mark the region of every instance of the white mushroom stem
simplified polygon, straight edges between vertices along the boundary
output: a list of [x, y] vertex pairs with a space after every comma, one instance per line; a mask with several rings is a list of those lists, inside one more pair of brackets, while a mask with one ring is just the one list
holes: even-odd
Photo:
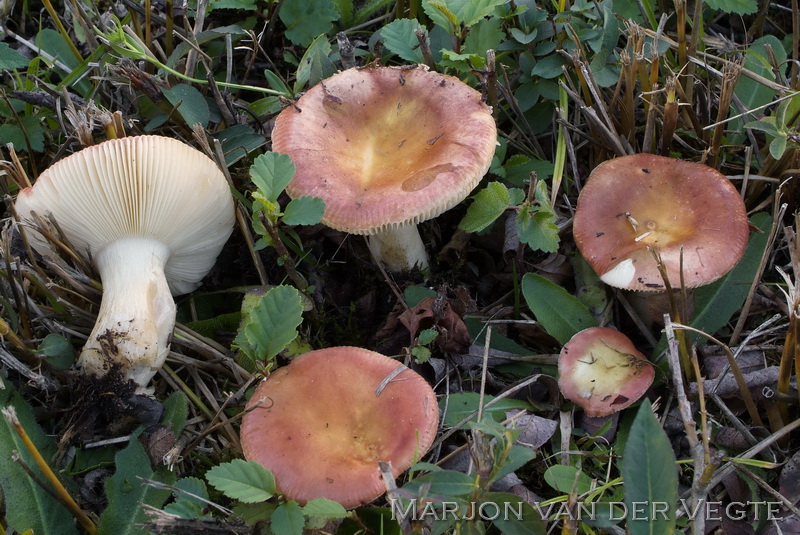
[[78, 365], [85, 373], [102, 376], [115, 368], [126, 378], [134, 380], [142, 391], [164, 362], [168, 353], [170, 337], [175, 323], [176, 307], [166, 280], [164, 268], [170, 254], [168, 247], [156, 240], [140, 237], [129, 237], [112, 242], [97, 253], [94, 260], [103, 284], [103, 294], [97, 321], [79, 358]]
[[383, 264], [388, 270], [396, 272], [418, 268], [423, 270], [429, 267], [428, 255], [416, 224], [403, 224], [390, 227], [368, 237], [368, 245], [375, 260]]

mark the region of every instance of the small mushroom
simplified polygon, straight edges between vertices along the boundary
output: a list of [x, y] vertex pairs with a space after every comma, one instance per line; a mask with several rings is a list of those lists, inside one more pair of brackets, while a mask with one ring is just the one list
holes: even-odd
[[748, 241], [749, 229], [745, 206], [740, 195], [724, 175], [706, 165], [650, 154], [643, 153], [611, 159], [600, 164], [592, 172], [578, 199], [574, 220], [573, 233], [578, 249], [604, 282], [618, 288], [643, 291], [664, 291], [665, 285], [652, 251], [659, 253], [672, 287], [679, 288], [682, 276], [687, 289], [708, 284], [721, 277], [736, 265], [744, 253]]
[[245, 458], [260, 463], [274, 473], [279, 491], [286, 497], [302, 504], [316, 498], [328, 498], [350, 509], [369, 502], [386, 491], [379, 469], [380, 462], [390, 463], [395, 478], [430, 449], [438, 427], [438, 408], [434, 391], [421, 376], [394, 360], [375, 352], [355, 347], [333, 347], [306, 353], [274, 372], [257, 387], [247, 406], [240, 433]]
[[369, 235], [369, 246], [374, 257], [393, 271], [428, 267], [429, 259], [416, 225], [448, 210], [466, 198], [488, 170], [495, 150], [497, 133], [491, 110], [482, 100], [481, 94], [454, 77], [432, 72], [423, 66], [411, 68], [381, 67], [354, 68], [339, 73], [319, 83], [278, 115], [272, 135], [273, 150], [291, 155], [297, 171], [286, 191], [293, 197], [310, 195], [324, 199], [326, 206], [323, 222], [329, 227], [353, 234]]
[[603, 327], [593, 327], [577, 332], [563, 347], [558, 359], [559, 387], [564, 397], [581, 406], [590, 418], [607, 416], [628, 407], [639, 399], [651, 385], [655, 376], [654, 367], [635, 347], [629, 338], [617, 330]]
[[197, 150], [179, 141], [159, 136], [139, 136], [111, 140], [86, 148], [59, 161], [43, 172], [32, 187], [22, 189], [14, 205], [19, 218], [29, 228], [27, 235], [34, 249], [44, 256], [54, 256], [50, 245], [38, 231], [35, 217], [52, 218], [76, 252], [93, 263], [103, 283], [103, 295], [96, 323], [79, 357], [78, 365], [86, 374], [102, 376], [114, 370], [144, 390], [167, 356], [177, 308], [172, 296], [194, 291], [211, 268], [233, 228], [234, 206], [227, 181], [213, 161]]

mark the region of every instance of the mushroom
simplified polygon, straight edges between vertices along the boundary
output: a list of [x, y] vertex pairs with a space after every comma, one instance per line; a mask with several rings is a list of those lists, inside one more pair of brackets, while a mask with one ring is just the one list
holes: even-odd
[[559, 387], [564, 397], [581, 406], [588, 417], [604, 417], [619, 411], [631, 405], [643, 395], [653, 382], [655, 375], [654, 367], [635, 347], [629, 338], [617, 330], [603, 327], [593, 327], [577, 332], [563, 347], [558, 359]]
[[617, 158], [603, 162], [593, 170], [578, 199], [572, 232], [578, 249], [604, 282], [618, 288], [643, 291], [664, 291], [665, 285], [652, 251], [659, 253], [672, 287], [678, 287], [682, 279], [686, 289], [708, 284], [721, 277], [736, 265], [744, 253], [749, 235], [749, 225], [744, 204], [740, 195], [724, 175], [706, 165], [650, 154], [641, 153]]
[[102, 282], [103, 293], [96, 323], [78, 359], [78, 366], [85, 374], [103, 376], [114, 370], [135, 382], [142, 392], [166, 359], [175, 320], [176, 306], [171, 294], [180, 295], [194, 290], [210, 269], [232, 230], [234, 219], [234, 205], [227, 182], [215, 163], [199, 151], [179, 141], [159, 136], [139, 136], [111, 140], [86, 148], [59, 161], [43, 172], [32, 187], [25, 188], [18, 195], [15, 207], [21, 221], [33, 231], [26, 233], [33, 248], [44, 256], [55, 256], [49, 244], [38, 231], [35, 214], [43, 218], [52, 218], [75, 252], [92, 261]]
[[297, 172], [286, 190], [291, 197], [312, 196], [321, 198], [327, 203], [323, 223], [332, 228], [353, 234], [369, 235], [369, 247], [375, 259], [394, 271], [429, 267], [428, 255], [417, 228], [418, 223], [437, 216], [465, 199], [489, 169], [496, 145], [496, 126], [489, 107], [482, 101], [481, 94], [454, 77], [432, 72], [423, 66], [353, 68], [339, 73], [319, 83], [278, 115], [272, 135], [272, 149], [292, 157]]
[[434, 391], [421, 376], [394, 360], [373, 351], [355, 347], [333, 347], [306, 353], [274, 372], [258, 385], [247, 406], [240, 433], [245, 459], [258, 462], [273, 472], [278, 488], [286, 498], [304, 504], [315, 498], [325, 498], [339, 502], [346, 508], [353, 508], [371, 501], [384, 493], [385, 489], [378, 463], [390, 463], [393, 476], [397, 477], [430, 448], [438, 427], [438, 409]]

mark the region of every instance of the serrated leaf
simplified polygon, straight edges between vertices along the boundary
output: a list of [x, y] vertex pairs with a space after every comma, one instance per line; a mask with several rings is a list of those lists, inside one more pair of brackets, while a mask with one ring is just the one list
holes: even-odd
[[0, 70], [11, 70], [25, 67], [29, 64], [30, 60], [21, 54], [16, 50], [11, 48], [8, 44], [0, 42]]
[[528, 306], [544, 329], [563, 345], [575, 334], [582, 330], [596, 325], [596, 320], [586, 306], [562, 287], [539, 275], [532, 273], [528, 273], [523, 276], [522, 283], [523, 295]]
[[196, 123], [204, 127], [209, 123], [210, 115], [208, 104], [204, 97], [197, 89], [190, 85], [186, 84], [178, 84], [169, 89], [162, 89], [162, 92], [168, 101], [174, 106], [183, 118], [188, 126], [193, 127]]
[[[36, 533], [62, 533], [69, 535], [78, 532], [73, 519], [66, 509], [35, 482], [12, 457], [12, 452], [16, 451], [27, 466], [32, 467], [41, 478], [34, 461], [30, 455], [16, 432], [5, 417], [0, 414], [0, 485], [5, 497], [4, 511], [6, 524], [19, 533], [29, 529]], [[22, 426], [45, 459], [51, 459], [56, 450], [54, 440], [43, 431], [36, 421], [30, 406], [16, 391], [10, 383], [0, 376], [0, 407], [13, 407]]]
[[271, 527], [273, 533], [284, 535], [302, 535], [305, 522], [302, 508], [293, 500], [279, 506], [274, 512], [271, 517]]
[[208, 490], [204, 481], [195, 477], [185, 477], [178, 480], [174, 486], [180, 490], [173, 492], [177, 500], [186, 501], [203, 504], [202, 498], [208, 500], [209, 498]]
[[282, 218], [282, 222], [287, 225], [313, 225], [320, 222], [325, 212], [325, 202], [320, 198], [309, 196], [303, 196], [291, 200], [285, 208]]
[[291, 343], [297, 336], [297, 328], [302, 322], [303, 305], [301, 297], [297, 289], [291, 286], [282, 285], [273, 288], [259, 298], [255, 305], [249, 310], [243, 310], [243, 324], [234, 341], [234, 345], [247, 353], [252, 359], [265, 361], [273, 358]]
[[[404, 60], [413, 63], [422, 63], [424, 60], [415, 31], [417, 28], [421, 28], [420, 24], [416, 20], [410, 19], [398, 19], [380, 29], [380, 35], [387, 50], [397, 55]], [[427, 40], [427, 31], [425, 31], [426, 38]]]
[[454, 2], [449, 1], [448, 3], [458, 3], [463, 4], [461, 8], [456, 10], [456, 14], [463, 22], [466, 27], [471, 27], [475, 25], [480, 21], [493, 13], [496, 7], [507, 3], [511, 0], [461, 0]]
[[117, 453], [115, 457], [115, 474], [107, 479], [105, 485], [108, 505], [101, 515], [98, 530], [101, 533], [120, 535], [146, 534], [150, 532], [142, 527], [148, 518], [142, 506], [145, 504], [159, 509], [171, 494], [169, 489], [156, 488], [145, 483], [145, 480], [154, 480], [171, 486], [175, 481], [175, 474], [165, 469], [154, 472], [151, 467], [150, 459], [135, 434], [126, 448]]
[[318, 498], [310, 501], [302, 508], [302, 511], [305, 516], [312, 517], [317, 517], [329, 519], [338, 519], [347, 517], [349, 514], [347, 510], [339, 503], [325, 498]]
[[491, 225], [496, 219], [500, 217], [509, 206], [510, 200], [510, 196], [508, 188], [500, 182], [490, 182], [486, 187], [473, 196], [473, 201], [468, 208], [466, 214], [458, 226], [463, 230], [473, 233], [481, 231]]
[[424, 11], [433, 23], [449, 33], [453, 33], [459, 26], [461, 21], [457, 18], [455, 14], [447, 5], [454, 2], [431, 0], [423, 0], [422, 5]]
[[423, 345], [427, 345], [434, 341], [438, 337], [439, 333], [436, 329], [424, 329], [417, 334], [419, 343]]
[[229, 462], [218, 465], [206, 472], [206, 478], [209, 483], [228, 497], [246, 503], [254, 503], [268, 500], [275, 494], [276, 490], [274, 477], [270, 471], [260, 464], [253, 461], [246, 461], [242, 459], [235, 459]]
[[[630, 430], [623, 456], [622, 473], [626, 507], [630, 515], [626, 528], [631, 535], [672, 535], [675, 531], [678, 494], [678, 474], [675, 456], [669, 439], [652, 411], [651, 403], [645, 398], [638, 411]], [[655, 515], [651, 509], [641, 515], [642, 503], [660, 508]], [[639, 503], [640, 514], [634, 515], [634, 503]]]
[[255, 159], [249, 171], [251, 179], [264, 197], [273, 204], [277, 205], [278, 196], [284, 191], [286, 187], [291, 181], [295, 172], [295, 166], [289, 155], [272, 152], [266, 152]]
[[560, 241], [555, 214], [549, 211], [530, 206], [522, 206], [517, 214], [516, 223], [517, 233], [520, 240], [535, 251], [539, 250], [545, 252], [557, 252]]
[[280, 8], [279, 17], [286, 27], [285, 35], [291, 42], [302, 47], [306, 47], [318, 36], [330, 32], [333, 27], [332, 22], [338, 19], [338, 12], [331, 0], [284, 0]]

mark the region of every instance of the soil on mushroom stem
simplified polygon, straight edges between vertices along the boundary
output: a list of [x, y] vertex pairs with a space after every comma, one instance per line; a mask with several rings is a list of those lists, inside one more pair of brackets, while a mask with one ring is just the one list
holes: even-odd
[[74, 374], [55, 395], [53, 411], [64, 415], [59, 420], [60, 424], [57, 430], [59, 438], [59, 450], [63, 451], [71, 445], [80, 444], [107, 436], [118, 436], [132, 430], [139, 424], [141, 419], [136, 413], [136, 408], [130, 401], [135, 394], [137, 386], [133, 381], [126, 379], [124, 373], [115, 365], [102, 377], [89, 376], [78, 373]]

